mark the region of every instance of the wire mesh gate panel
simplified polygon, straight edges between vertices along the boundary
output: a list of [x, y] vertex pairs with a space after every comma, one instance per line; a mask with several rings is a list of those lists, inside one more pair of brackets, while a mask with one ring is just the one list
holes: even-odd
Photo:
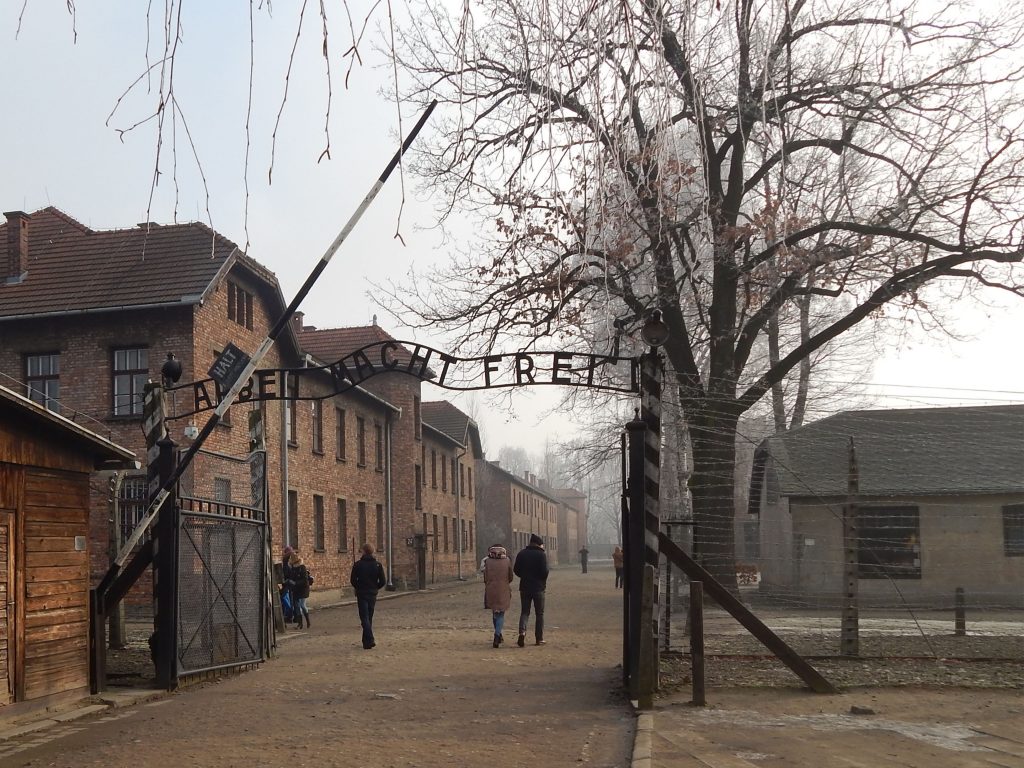
[[247, 457], [233, 457], [205, 451], [195, 474], [179, 486], [196, 495], [180, 495], [176, 545], [177, 559], [177, 593], [176, 672], [178, 677], [199, 672], [262, 661], [265, 653], [267, 520], [264, 501], [265, 454], [259, 451]]

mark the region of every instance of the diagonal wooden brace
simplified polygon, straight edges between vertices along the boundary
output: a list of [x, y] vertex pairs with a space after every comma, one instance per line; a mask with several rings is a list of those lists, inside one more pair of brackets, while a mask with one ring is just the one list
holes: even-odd
[[661, 553], [672, 563], [682, 570], [691, 580], [703, 582], [704, 591], [798, 676], [816, 693], [837, 693], [837, 689], [802, 657], [769, 628], [718, 581], [663, 533], [659, 533], [658, 538]]

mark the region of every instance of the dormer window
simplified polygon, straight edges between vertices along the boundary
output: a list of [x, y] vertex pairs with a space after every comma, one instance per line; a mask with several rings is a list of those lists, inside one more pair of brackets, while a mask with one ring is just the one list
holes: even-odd
[[228, 312], [228, 319], [250, 330], [253, 330], [253, 295], [229, 280], [227, 284]]

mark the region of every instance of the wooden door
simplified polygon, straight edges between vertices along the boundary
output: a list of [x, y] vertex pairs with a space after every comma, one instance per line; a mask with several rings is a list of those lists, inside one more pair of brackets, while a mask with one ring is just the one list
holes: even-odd
[[13, 643], [15, 635], [15, 618], [14, 551], [14, 514], [8, 511], [0, 510], [0, 705], [12, 702], [14, 698], [14, 662]]

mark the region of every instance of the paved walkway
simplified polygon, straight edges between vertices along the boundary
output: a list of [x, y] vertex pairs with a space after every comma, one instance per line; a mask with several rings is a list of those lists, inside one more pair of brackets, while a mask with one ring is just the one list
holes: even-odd
[[[640, 718], [633, 768], [1024, 768], [1024, 692], [1012, 690], [914, 689], [867, 689], [822, 696], [799, 690], [734, 689], [709, 691], [707, 708], [689, 706], [688, 697], [681, 697]], [[853, 706], [865, 714], [852, 714]]]

